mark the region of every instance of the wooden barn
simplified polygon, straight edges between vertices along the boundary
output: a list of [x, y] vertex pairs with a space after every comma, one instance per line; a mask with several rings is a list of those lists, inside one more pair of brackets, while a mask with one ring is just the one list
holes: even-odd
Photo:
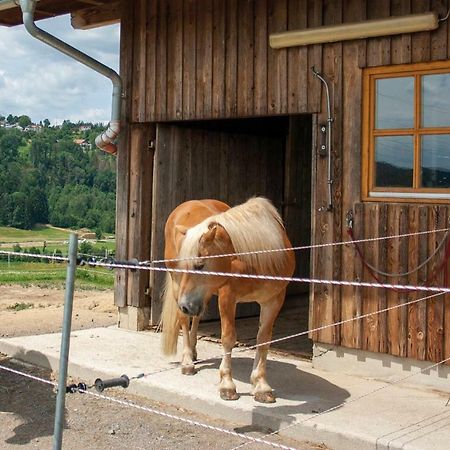
[[[402, 238], [369, 241], [364, 243], [317, 247], [297, 252], [297, 275], [323, 280], [362, 280], [395, 284], [443, 286], [447, 281], [447, 229], [450, 218], [450, 33], [448, 0], [189, 0], [57, 1], [43, 0], [37, 4], [37, 17], [72, 12], [74, 27], [85, 28], [121, 20], [121, 76], [123, 83], [122, 127], [117, 151], [117, 259], [155, 260], [163, 257], [163, 226], [170, 211], [182, 201], [195, 198], [216, 198], [235, 205], [254, 195], [268, 196], [281, 211], [294, 246], [309, 246], [360, 239], [409, 234]], [[436, 362], [450, 356], [450, 296], [442, 295], [312, 333], [310, 337], [319, 348], [362, 351]], [[315, 283], [292, 286], [286, 307], [303, 305], [311, 329], [425, 297], [431, 293]], [[118, 270], [115, 301], [119, 309], [120, 326], [139, 329], [158, 322], [160, 311], [161, 274]], [[0, 23], [13, 25], [21, 22], [12, 10], [0, 11]], [[438, 229], [443, 231], [424, 234], [416, 233]]]

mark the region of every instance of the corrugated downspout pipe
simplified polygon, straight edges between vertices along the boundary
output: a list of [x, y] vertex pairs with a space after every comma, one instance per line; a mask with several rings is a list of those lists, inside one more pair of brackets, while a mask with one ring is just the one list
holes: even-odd
[[122, 81], [119, 75], [115, 71], [96, 60], [46, 32], [35, 25], [34, 20], [34, 12], [37, 0], [20, 0], [20, 6], [22, 10], [24, 26], [30, 35], [61, 52], [110, 79], [113, 85], [111, 121], [106, 131], [100, 134], [95, 140], [97, 147], [113, 155], [117, 154], [117, 146], [115, 142], [119, 134], [121, 127], [120, 117], [122, 93]]

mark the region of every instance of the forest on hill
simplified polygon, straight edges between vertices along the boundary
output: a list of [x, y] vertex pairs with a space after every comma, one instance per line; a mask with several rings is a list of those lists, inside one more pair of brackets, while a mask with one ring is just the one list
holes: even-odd
[[48, 119], [39, 124], [33, 124], [27, 116], [9, 116], [0, 116], [0, 225], [28, 229], [39, 223], [48, 223], [55, 226], [77, 228], [90, 228], [99, 234], [114, 232], [115, 222], [115, 158], [95, 148], [94, 139], [105, 127], [101, 124], [63, 122], [61, 126], [50, 126]]

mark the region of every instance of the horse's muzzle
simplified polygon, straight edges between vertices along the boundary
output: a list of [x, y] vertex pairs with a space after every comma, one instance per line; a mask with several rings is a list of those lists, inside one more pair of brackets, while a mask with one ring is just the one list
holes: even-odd
[[189, 294], [187, 295], [183, 295], [178, 304], [180, 310], [185, 314], [192, 317], [200, 315], [202, 311], [203, 307], [203, 297], [195, 294]]

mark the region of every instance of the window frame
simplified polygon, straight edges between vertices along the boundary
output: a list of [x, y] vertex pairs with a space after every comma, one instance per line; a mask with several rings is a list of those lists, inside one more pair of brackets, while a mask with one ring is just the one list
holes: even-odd
[[[423, 135], [437, 135], [450, 134], [450, 125], [445, 127], [421, 127], [421, 101], [422, 89], [421, 76], [432, 74], [450, 74], [450, 60], [437, 62], [387, 66], [363, 69], [363, 91], [362, 96], [363, 102], [362, 129], [362, 198], [366, 201], [409, 202], [450, 203], [450, 188], [428, 188], [420, 187], [421, 175], [421, 149], [420, 140]], [[375, 129], [376, 80], [409, 76], [414, 78], [414, 119], [413, 128], [391, 129]], [[413, 187], [409, 188], [401, 187], [375, 187], [376, 166], [375, 161], [375, 139], [379, 136], [413, 136]]]

